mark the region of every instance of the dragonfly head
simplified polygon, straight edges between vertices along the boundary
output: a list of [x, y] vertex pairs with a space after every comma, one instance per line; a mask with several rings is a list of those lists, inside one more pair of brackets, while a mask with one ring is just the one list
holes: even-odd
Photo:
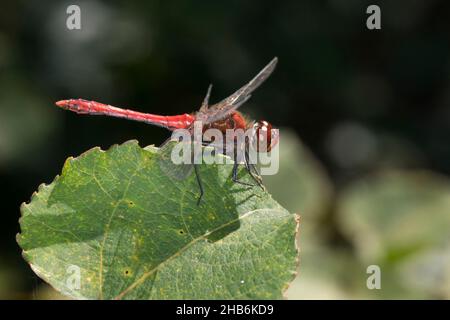
[[255, 131], [256, 140], [258, 144], [257, 145], [257, 152], [268, 152], [272, 150], [277, 144], [279, 140], [279, 135], [278, 130], [272, 129], [272, 125], [266, 121], [262, 120], [254, 123], [253, 127]]

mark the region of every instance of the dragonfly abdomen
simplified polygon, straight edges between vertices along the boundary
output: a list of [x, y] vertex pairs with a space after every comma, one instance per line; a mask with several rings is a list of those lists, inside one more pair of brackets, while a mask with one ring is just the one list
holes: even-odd
[[181, 129], [189, 127], [194, 120], [194, 116], [187, 114], [168, 116], [157, 115], [130, 110], [116, 107], [93, 101], [90, 101], [82, 99], [70, 99], [68, 100], [62, 100], [57, 102], [56, 105], [60, 107], [80, 114], [99, 115], [103, 115], [120, 118], [124, 118], [130, 120], [143, 122], [162, 127], [164, 127], [170, 130]]

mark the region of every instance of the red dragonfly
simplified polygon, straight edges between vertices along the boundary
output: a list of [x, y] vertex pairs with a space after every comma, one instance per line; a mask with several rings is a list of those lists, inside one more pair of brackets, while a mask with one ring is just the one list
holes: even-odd
[[[278, 142], [278, 135], [276, 130], [272, 130], [271, 124], [266, 121], [248, 121], [237, 109], [250, 99], [251, 93], [263, 83], [271, 74], [275, 69], [278, 59], [275, 57], [250, 81], [230, 96], [216, 104], [209, 106], [209, 100], [212, 86], [210, 85], [199, 111], [189, 114], [166, 116], [139, 112], [120, 108], [93, 101], [81, 99], [75, 99], [63, 100], [56, 102], [57, 106], [80, 114], [99, 115], [103, 115], [127, 119], [147, 123], [165, 128], [172, 131], [179, 129], [191, 129], [195, 121], [201, 121], [203, 130], [204, 131], [210, 128], [219, 129], [223, 134], [228, 129], [243, 129], [241, 130], [254, 129], [255, 139], [259, 146], [259, 141], [263, 139], [265, 140], [266, 151], [270, 151]], [[254, 180], [262, 187], [261, 178], [254, 164], [249, 163], [247, 155], [244, 160], [247, 170]], [[203, 195], [203, 187], [199, 177], [197, 165], [193, 164], [200, 190], [199, 203]], [[237, 168], [238, 162], [235, 160], [232, 177], [233, 181], [246, 185], [251, 185], [246, 183], [239, 181], [237, 177]]]

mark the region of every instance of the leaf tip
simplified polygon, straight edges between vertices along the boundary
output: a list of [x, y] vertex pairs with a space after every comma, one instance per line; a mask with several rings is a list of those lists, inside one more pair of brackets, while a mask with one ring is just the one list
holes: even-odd
[[297, 276], [300, 265], [300, 249], [299, 242], [300, 226], [301, 218], [300, 214], [294, 213], [295, 226], [294, 235], [294, 240], [296, 253], [297, 253], [295, 261], [295, 269], [291, 272], [292, 276], [291, 280], [285, 283], [284, 287], [282, 289], [282, 295], [284, 299], [287, 299], [286, 293]]

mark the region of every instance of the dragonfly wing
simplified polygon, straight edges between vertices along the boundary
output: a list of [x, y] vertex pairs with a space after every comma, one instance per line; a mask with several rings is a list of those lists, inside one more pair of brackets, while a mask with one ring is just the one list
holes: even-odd
[[[201, 152], [201, 148], [194, 148], [194, 142], [177, 141], [168, 139], [163, 144], [160, 148], [159, 153], [160, 157], [158, 160], [159, 166], [165, 175], [176, 180], [183, 180], [190, 176], [194, 167], [193, 165], [195, 156], [195, 152]], [[183, 158], [184, 154], [181, 155], [178, 153], [179, 149], [174, 154], [173, 151], [175, 147], [181, 147], [182, 150], [187, 152], [186, 159], [187, 161], [183, 163], [178, 163], [174, 161], [174, 157], [179, 157]]]
[[212, 88], [212, 84], [210, 84], [208, 88], [207, 93], [204, 99], [200, 109], [200, 112], [206, 112], [208, 110], [209, 104], [209, 100]]
[[160, 168], [167, 176], [176, 180], [183, 180], [187, 178], [192, 172], [193, 168], [193, 164], [188, 164], [180, 163], [182, 164], [177, 164], [172, 161], [172, 151], [176, 143], [186, 143], [184, 142], [177, 142], [169, 139], [164, 142], [159, 151], [160, 157], [158, 160]]
[[271, 62], [267, 65], [249, 82], [227, 98], [216, 104], [210, 107], [207, 111], [208, 115], [206, 123], [211, 123], [222, 119], [238, 108], [243, 104], [251, 97], [251, 93], [261, 85], [271, 74], [274, 70], [278, 60], [276, 56]]

